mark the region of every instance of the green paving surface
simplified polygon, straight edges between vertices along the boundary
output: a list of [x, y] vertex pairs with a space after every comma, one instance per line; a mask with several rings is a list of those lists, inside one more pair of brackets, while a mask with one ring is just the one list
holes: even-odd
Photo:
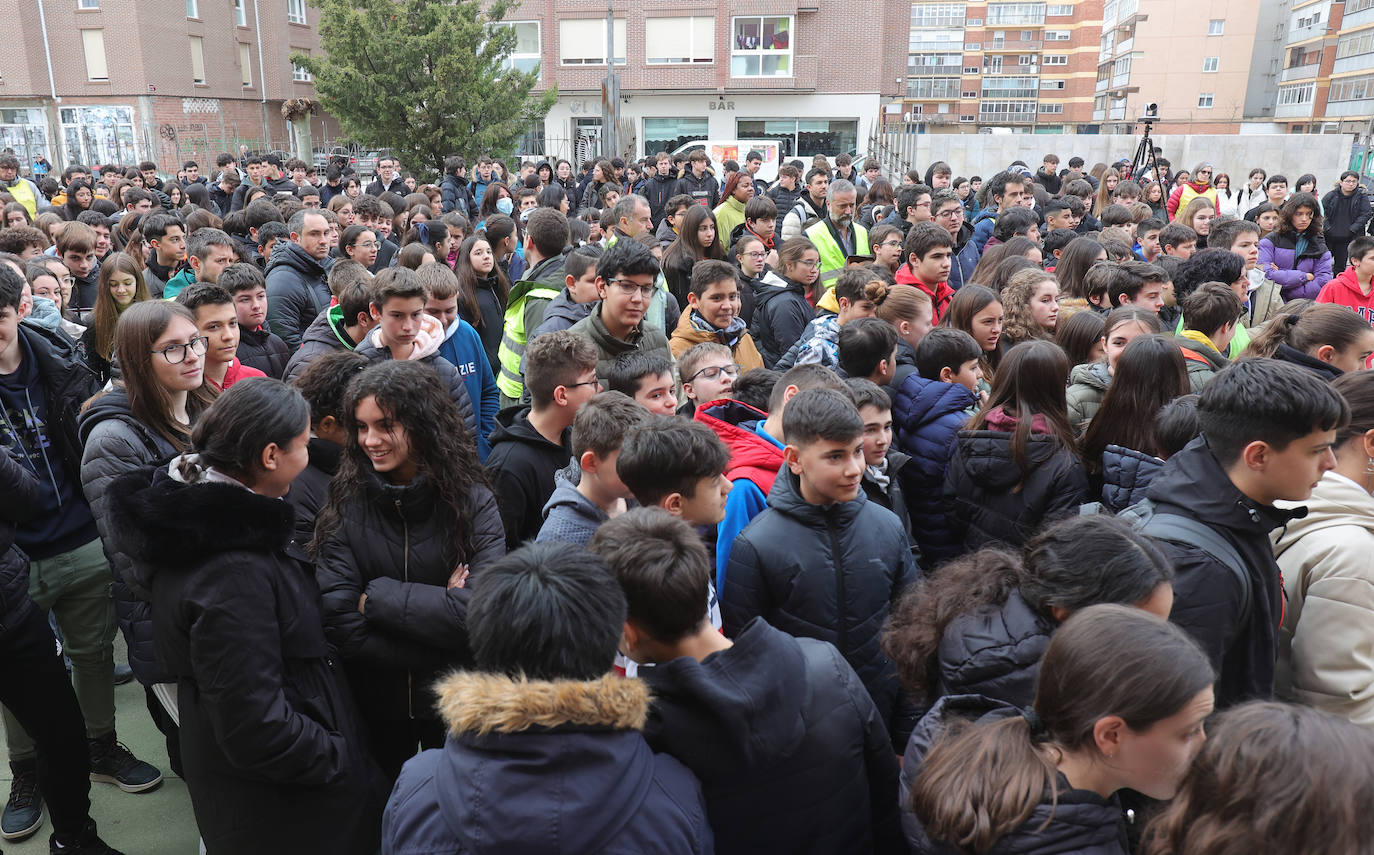
[[[154, 765], [163, 772], [164, 781], [157, 789], [139, 794], [125, 793], [112, 784], [91, 783], [91, 814], [96, 821], [103, 839], [126, 855], [197, 855], [198, 837], [189, 795], [183, 781], [173, 776], [167, 762], [164, 738], [149, 718], [142, 687], [134, 681], [116, 688], [116, 724], [119, 739], [139, 758]], [[35, 835], [21, 842], [0, 841], [0, 849], [7, 855], [47, 855], [51, 828], [45, 811], [43, 826]], [[0, 766], [0, 798], [7, 798], [12, 777], [6, 756]], [[126, 661], [124, 639], [117, 633], [115, 645], [115, 661]], [[0, 739], [0, 755], [8, 752]]]

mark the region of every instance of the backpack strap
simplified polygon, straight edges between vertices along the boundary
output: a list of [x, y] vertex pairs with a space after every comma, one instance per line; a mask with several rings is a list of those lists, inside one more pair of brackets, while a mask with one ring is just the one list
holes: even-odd
[[1252, 584], [1246, 562], [1233, 545], [1213, 528], [1202, 522], [1192, 518], [1168, 513], [1156, 513], [1145, 520], [1140, 530], [1147, 535], [1181, 545], [1193, 546], [1199, 548], [1210, 557], [1227, 567], [1239, 580], [1242, 594], [1241, 603], [1241, 625], [1248, 623], [1252, 608]]

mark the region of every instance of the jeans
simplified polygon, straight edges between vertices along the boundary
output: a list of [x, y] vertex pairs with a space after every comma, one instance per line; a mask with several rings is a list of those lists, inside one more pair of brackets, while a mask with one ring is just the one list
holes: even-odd
[[46, 617], [37, 609], [17, 626], [7, 626], [0, 633], [0, 700], [17, 721], [21, 722], [37, 743], [36, 777], [55, 831], [62, 836], [81, 835], [89, 818], [89, 753], [83, 731], [81, 711]]
[[[115, 732], [113, 643], [117, 625], [112, 590], [112, 575], [98, 538], [76, 549], [47, 559], [30, 561], [30, 595], [41, 610], [52, 612], [62, 630], [66, 654], [72, 665], [72, 683], [88, 737], [99, 737]], [[6, 703], [4, 717], [9, 757], [17, 762], [35, 757], [34, 742]]]

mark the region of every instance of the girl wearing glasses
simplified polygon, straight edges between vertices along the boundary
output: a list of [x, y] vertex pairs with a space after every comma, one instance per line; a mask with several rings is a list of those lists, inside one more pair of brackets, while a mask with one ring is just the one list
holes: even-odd
[[359, 225], [353, 225], [345, 228], [339, 242], [339, 253], [344, 257], [355, 261], [370, 269], [375, 263], [381, 245], [375, 231]]
[[189, 449], [191, 427], [218, 395], [204, 380], [204, 358], [209, 341], [199, 334], [192, 312], [179, 304], [159, 300], [138, 302], [123, 311], [115, 330], [113, 353], [122, 375], [111, 388], [93, 400], [79, 421], [79, 434], [84, 446], [80, 476], [112, 568], [118, 620], [128, 645], [129, 663], [148, 694], [149, 710], [166, 739], [171, 768], [180, 771], [180, 753], [175, 723], [163, 708], [175, 709], [174, 677], [160, 664], [154, 648], [147, 567], [136, 563], [120, 549], [110, 501], [110, 486], [118, 477], [160, 463]]

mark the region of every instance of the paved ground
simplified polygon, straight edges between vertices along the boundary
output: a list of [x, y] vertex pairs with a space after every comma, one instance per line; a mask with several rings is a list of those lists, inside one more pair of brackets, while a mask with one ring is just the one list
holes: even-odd
[[[118, 736], [136, 756], [158, 767], [164, 773], [164, 783], [154, 791], [140, 794], [126, 794], [111, 784], [91, 783], [92, 816], [99, 825], [101, 836], [112, 846], [128, 855], [197, 855], [198, 837], [188, 793], [183, 782], [172, 774], [167, 762], [164, 738], [150, 720], [141, 686], [136, 681], [116, 687], [117, 723]], [[36, 835], [22, 842], [0, 841], [0, 847], [6, 855], [46, 855], [51, 828], [45, 813], [44, 825]], [[8, 797], [12, 776], [5, 756], [0, 765], [0, 799]], [[123, 637], [116, 634], [116, 661], [125, 661]], [[0, 757], [6, 753], [4, 742], [0, 739]]]

